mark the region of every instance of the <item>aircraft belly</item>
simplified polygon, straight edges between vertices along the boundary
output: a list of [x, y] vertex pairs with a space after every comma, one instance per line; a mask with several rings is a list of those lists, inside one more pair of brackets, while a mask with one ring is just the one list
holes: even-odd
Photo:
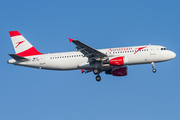
[[128, 65], [139, 64], [143, 63], [141, 64], [146, 63], [150, 62], [149, 61], [148, 57], [146, 56], [139, 55], [136, 55], [132, 56], [128, 56], [127, 59], [128, 57], [128, 62], [125, 64]]
[[161, 54], [149, 55], [146, 54], [142, 55], [138, 55], [132, 56], [128, 56], [128, 60], [127, 65], [140, 64], [144, 64], [154, 62], [159, 62], [164, 61], [164, 59]]
[[69, 59], [71, 58], [66, 58], [62, 59], [55, 59], [46, 61], [47, 68], [51, 69], [60, 70], [71, 70], [78, 69], [78, 64], [82, 63], [83, 61], [84, 63], [84, 59], [73, 58]]
[[30, 67], [35, 68], [39, 68], [40, 67], [39, 62], [33, 62], [29, 61], [31, 62], [27, 61], [29, 62], [19, 62], [13, 63], [16, 65]]

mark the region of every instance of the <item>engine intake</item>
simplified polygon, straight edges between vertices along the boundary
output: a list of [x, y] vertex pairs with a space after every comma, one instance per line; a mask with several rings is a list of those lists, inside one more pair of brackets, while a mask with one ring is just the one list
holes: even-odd
[[127, 67], [119, 67], [121, 68], [112, 69], [105, 72], [107, 74], [112, 74], [114, 76], [126, 76], [127, 74]]

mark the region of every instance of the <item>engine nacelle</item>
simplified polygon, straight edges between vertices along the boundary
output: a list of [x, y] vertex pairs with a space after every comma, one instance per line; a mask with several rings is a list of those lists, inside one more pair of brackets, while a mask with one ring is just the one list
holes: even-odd
[[125, 65], [128, 61], [127, 57], [121, 56], [117, 57], [111, 57], [103, 61], [102, 64], [108, 64], [112, 66], [121, 66]]
[[127, 67], [120, 67], [122, 68], [118, 68], [110, 70], [105, 72], [107, 74], [112, 74], [114, 76], [126, 76], [127, 74]]
[[122, 56], [118, 57], [116, 57], [109, 60], [109, 64], [115, 66], [119, 66], [124, 65], [124, 57]]

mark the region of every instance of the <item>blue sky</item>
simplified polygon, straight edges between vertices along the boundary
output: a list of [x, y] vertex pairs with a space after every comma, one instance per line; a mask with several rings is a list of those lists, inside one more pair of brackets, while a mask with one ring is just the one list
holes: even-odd
[[[157, 120], [161, 119], [166, 120], [180, 120], [180, 92], [179, 55], [180, 33], [180, 0], [153, 0], [149, 1], [139, 0], [116, 0], [112, 1], [108, 0], [89, 0], [85, 1], [81, 0], [64, 0], [38, 1], [11, 0], [0, 2], [0, 32], [1, 37], [0, 88], [0, 120], [37, 120], [41, 119], [46, 120], [93, 120], [97, 120], [101, 119], [106, 120]], [[124, 77], [115, 77], [101, 73], [102, 82], [96, 82], [94, 73], [82, 74], [80, 70], [72, 71], [54, 71], [42, 70], [24, 67], [20, 67], [8, 64], [7, 61], [11, 57], [7, 55], [14, 52], [10, 37], [8, 31], [17, 30], [37, 48], [40, 52], [47, 53], [70, 51], [75, 51], [75, 44], [69, 43], [68, 38], [78, 39], [94, 48], [103, 48], [132, 46], [152, 44], [165, 46], [176, 53], [176, 58], [170, 61], [154, 64], [157, 70], [156, 74], [152, 73], [152, 69], [150, 64], [146, 65], [128, 66], [128, 75]]]

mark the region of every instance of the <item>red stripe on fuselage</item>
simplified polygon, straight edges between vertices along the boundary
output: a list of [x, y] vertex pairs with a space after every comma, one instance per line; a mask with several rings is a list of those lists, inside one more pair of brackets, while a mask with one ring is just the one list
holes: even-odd
[[133, 54], [135, 54], [139, 51], [147, 47], [140, 47], [142, 48], [138, 48], [138, 50]]
[[22, 52], [17, 54], [18, 55], [22, 57], [28, 56], [39, 55], [44, 54], [42, 53], [41, 53], [38, 51], [33, 47], [31, 47], [31, 48], [26, 50]]
[[10, 37], [18, 36], [21, 35], [18, 31], [9, 31]]

